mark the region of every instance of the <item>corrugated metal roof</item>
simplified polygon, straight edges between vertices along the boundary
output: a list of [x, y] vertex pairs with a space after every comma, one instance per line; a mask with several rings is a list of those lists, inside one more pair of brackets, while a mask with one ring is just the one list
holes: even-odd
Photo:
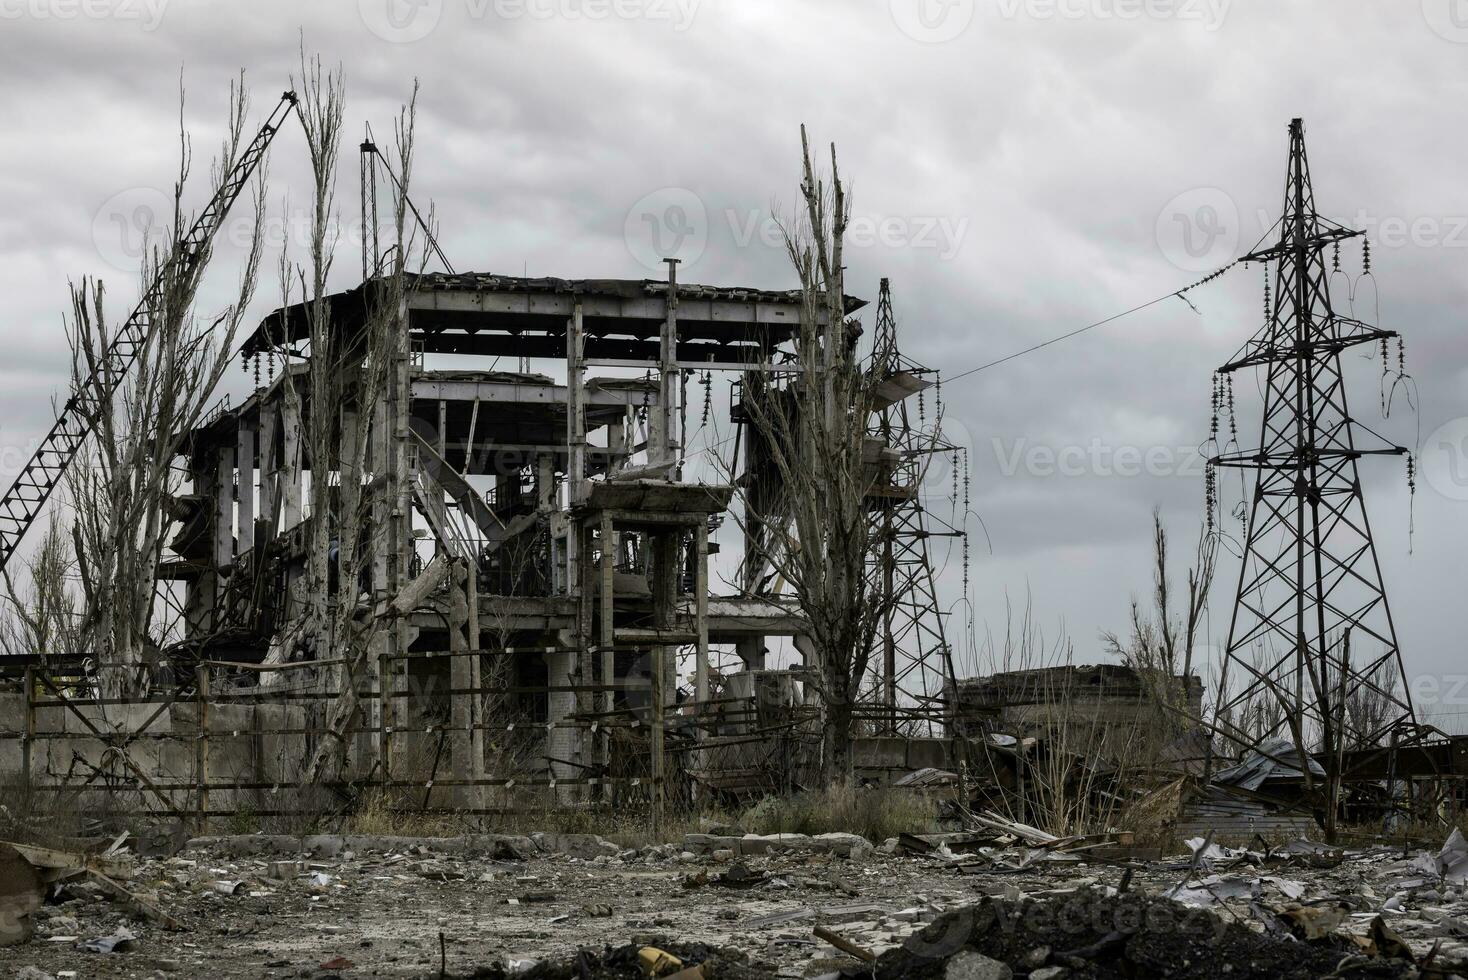
[[[1213, 778], [1214, 783], [1234, 786], [1251, 791], [1256, 790], [1270, 779], [1303, 779], [1303, 769], [1300, 764], [1298, 750], [1288, 738], [1274, 737], [1261, 742], [1258, 751], [1252, 751], [1237, 765], [1219, 771]], [[1324, 778], [1324, 769], [1312, 758], [1308, 763], [1312, 775]]]

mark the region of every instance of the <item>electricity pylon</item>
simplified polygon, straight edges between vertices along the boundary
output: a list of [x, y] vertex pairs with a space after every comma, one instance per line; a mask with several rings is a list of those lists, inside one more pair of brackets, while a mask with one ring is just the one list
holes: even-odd
[[[1266, 300], [1267, 323], [1219, 372], [1259, 369], [1266, 379], [1259, 449], [1216, 455], [1210, 465], [1256, 470], [1237, 594], [1226, 652], [1228, 674], [1244, 681], [1221, 699], [1219, 717], [1236, 742], [1258, 745], [1271, 736], [1284, 735], [1323, 764], [1333, 800], [1342, 774], [1337, 762], [1348, 751], [1383, 746], [1416, 722], [1357, 469], [1361, 457], [1408, 453], [1350, 417], [1341, 363], [1343, 351], [1362, 345], [1384, 343], [1398, 334], [1345, 316], [1333, 307], [1324, 251], [1363, 234], [1320, 217], [1315, 209], [1301, 119], [1291, 121], [1288, 175], [1278, 243], [1243, 258], [1266, 266], [1274, 300]], [[1272, 706], [1259, 730], [1246, 732], [1229, 720], [1259, 703]]]

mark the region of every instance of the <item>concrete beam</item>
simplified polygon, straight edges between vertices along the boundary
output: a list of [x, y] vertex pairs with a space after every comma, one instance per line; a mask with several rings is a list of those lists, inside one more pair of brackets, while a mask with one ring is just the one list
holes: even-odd
[[[486, 380], [440, 379], [430, 375], [416, 377], [410, 382], [414, 401], [479, 401], [512, 404], [567, 404], [568, 388], [561, 385]], [[658, 404], [657, 391], [618, 388], [604, 389], [597, 385], [594, 378], [585, 389], [582, 402], [589, 407], [639, 406]]]
[[[501, 314], [566, 319], [572, 314], [577, 298], [571, 294], [549, 294], [514, 292], [484, 292], [472, 290], [427, 290], [411, 294], [409, 309], [466, 313]], [[799, 303], [775, 303], [726, 299], [679, 298], [679, 317], [688, 321], [735, 324], [799, 326]], [[581, 298], [584, 317], [595, 319], [603, 318], [662, 321], [667, 317], [667, 301], [662, 295], [628, 298], [590, 295]]]

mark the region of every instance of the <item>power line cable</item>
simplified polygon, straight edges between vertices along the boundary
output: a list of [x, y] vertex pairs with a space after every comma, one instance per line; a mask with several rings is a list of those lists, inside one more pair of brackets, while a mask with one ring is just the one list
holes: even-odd
[[1181, 299], [1192, 308], [1192, 303], [1185, 297], [1186, 293], [1221, 276], [1244, 260], [1237, 259], [1200, 280], [1179, 289], [1103, 319], [1089, 324], [1012, 354], [947, 377], [948, 383], [1034, 352], [1136, 313], [1175, 297]]

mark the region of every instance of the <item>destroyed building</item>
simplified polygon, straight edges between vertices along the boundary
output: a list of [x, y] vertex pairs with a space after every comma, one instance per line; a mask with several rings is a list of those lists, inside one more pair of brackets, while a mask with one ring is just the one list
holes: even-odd
[[[373, 237], [358, 286], [277, 309], [245, 337], [240, 353], [254, 390], [236, 405], [226, 401], [182, 437], [186, 487], [161, 503], [174, 532], [156, 574], [163, 617], [144, 659], [30, 654], [1, 663], [19, 690], [5, 698], [4, 763], [30, 791], [118, 793], [205, 824], [219, 814], [319, 812], [321, 792], [345, 807], [369, 786], [418, 806], [478, 813], [529, 804], [649, 800], [659, 812], [666, 794], [746, 796], [807, 788], [839, 753], [862, 781], [964, 786], [969, 797], [1020, 813], [1081, 799], [1110, 815], [1166, 782], [1219, 774], [1211, 755], [1225, 741], [1256, 748], [1258, 733], [1228, 730], [1231, 714], [1204, 721], [1201, 681], [1118, 666], [1056, 667], [961, 680], [955, 674], [928, 541], [961, 537], [966, 601], [968, 482], [959, 448], [942, 442], [939, 374], [901, 357], [887, 280], [882, 281], [860, 398], [801, 419], [862, 419], [822, 434], [859, 451], [843, 461], [865, 549], [842, 584], [880, 582], [839, 616], [813, 616], [775, 559], [809, 552], [790, 534], [790, 475], [820, 471], [803, 436], [789, 464], [782, 441], [755, 421], [800, 413], [802, 393], [825, 391], [838, 358], [855, 365], [865, 303], [801, 270], [800, 291], [678, 283], [676, 259], [659, 280], [562, 279], [455, 272], [414, 210], [444, 272], [406, 272], [402, 239], [391, 275]], [[1435, 777], [1447, 745], [1398, 724], [1399, 697], [1381, 688], [1387, 711], [1323, 759], [1336, 792], [1350, 765], [1370, 807], [1392, 805], [1403, 752], [1420, 750]], [[10, 558], [90, 431], [76, 395], [0, 508], [0, 565]], [[229, 206], [297, 98], [288, 92], [177, 249], [184, 266], [199, 262]], [[843, 648], [861, 651], [856, 676], [822, 692], [821, 671], [839, 657], [815, 655], [818, 625], [862, 619], [876, 604], [885, 607], [876, 628]], [[933, 514], [926, 461], [952, 453], [953, 526]], [[88, 381], [108, 399], [133, 357], [123, 342]], [[161, 272], [129, 322], [136, 326], [161, 302]], [[378, 183], [364, 142], [363, 225]], [[1303, 172], [1302, 130], [1292, 126], [1292, 172]], [[822, 744], [848, 706], [852, 723], [836, 743]], [[1215, 379], [1213, 427], [1232, 398]], [[1263, 805], [1300, 807], [1289, 791]], [[1300, 756], [1315, 731], [1295, 731]], [[1313, 770], [1294, 769], [1312, 794]], [[1292, 785], [1288, 765], [1272, 781]]]
[[[271, 812], [328, 726], [329, 704], [343, 691], [362, 688], [361, 717], [349, 728], [349, 777], [405, 789], [426, 786], [433, 805], [471, 810], [502, 807], [535, 794], [565, 802], [643, 793], [671, 770], [697, 778], [709, 790], [761, 791], [808, 784], [815, 770], [819, 704], [801, 669], [765, 663], [770, 648], [804, 649], [802, 612], [769, 568], [758, 512], [741, 506], [730, 481], [747, 483], [746, 500], [781, 492], [740, 400], [800, 372], [792, 344], [802, 317], [800, 292], [678, 284], [673, 264], [666, 281], [529, 279], [491, 274], [409, 273], [392, 324], [393, 349], [377, 385], [358, 363], [385, 287], [379, 278], [327, 297], [332, 351], [349, 351], [333, 404], [313, 404], [311, 313], [306, 303], [274, 311], [245, 339], [241, 354], [256, 390], [237, 405], [223, 403], [184, 441], [189, 491], [169, 505], [179, 528], [157, 575], [175, 613], [177, 639], [145, 667], [147, 688], [176, 702], [146, 720], [125, 709], [28, 698], [27, 712], [59, 732], [96, 723], [179, 733], [210, 728], [209, 778], [188, 776], [188, 753], [147, 763], [172, 808], [200, 808], [198, 783], [222, 781], [209, 806]], [[909, 699], [900, 637], [885, 668], [903, 678], [873, 676], [872, 702], [890, 711], [863, 729], [859, 769], [882, 780], [953, 760], [943, 739], [909, 739], [897, 713], [939, 713]], [[327, 610], [353, 607], [371, 645], [356, 677], [342, 649], [318, 649], [321, 597], [310, 595], [312, 551], [327, 540]], [[730, 376], [731, 465], [689, 472], [690, 414], [708, 421], [714, 376]], [[894, 452], [873, 435], [868, 450], [882, 501], [912, 501]], [[737, 582], [711, 580], [710, 561], [722, 528], [737, 539]], [[887, 409], [930, 385], [911, 371], [893, 369], [883, 397]], [[59, 776], [63, 759], [45, 756], [41, 770]], [[115, 768], [99, 745], [88, 765]], [[340, 538], [356, 531], [355, 562]]]
[[[723, 523], [732, 488], [678, 479], [684, 465], [687, 377], [691, 372], [746, 371], [770, 361], [799, 325], [799, 294], [649, 281], [527, 279], [485, 274], [424, 274], [412, 282], [401, 317], [405, 351], [381, 391], [353, 391], [332, 415], [372, 412], [369, 504], [386, 515], [384, 539], [370, 542], [358, 592], [388, 601], [436, 558], [466, 570], [445, 594], [401, 618], [385, 649], [389, 691], [478, 691], [488, 658], [502, 658], [501, 684], [518, 693], [509, 719], [541, 725], [550, 778], [570, 784], [608, 764], [606, 730], [590, 720], [677, 690], [678, 649], [692, 648], [692, 697], [709, 700], [709, 644], [729, 644], [757, 671], [769, 638], [798, 636], [801, 619], [788, 598], [711, 594], [708, 577], [709, 531]], [[303, 417], [322, 408], [287, 396], [309, 367], [297, 361], [245, 402], [218, 415], [189, 442], [197, 492], [169, 574], [185, 584], [189, 650], [202, 659], [293, 662], [312, 659], [314, 651], [289, 643], [305, 605], [294, 586], [304, 580], [312, 523], [323, 518], [303, 507], [303, 483], [323, 475], [302, 448]], [[464, 778], [484, 780], [484, 698], [450, 696], [461, 728], [452, 739], [453, 770]], [[297, 307], [275, 312], [244, 344], [247, 359], [306, 341], [306, 313]], [[369, 284], [329, 298], [339, 344], [350, 347], [363, 327]], [[389, 699], [382, 725], [418, 728], [434, 697]], [[562, 376], [501, 369], [543, 358]], [[485, 651], [467, 656], [431, 656], [436, 651]]]

